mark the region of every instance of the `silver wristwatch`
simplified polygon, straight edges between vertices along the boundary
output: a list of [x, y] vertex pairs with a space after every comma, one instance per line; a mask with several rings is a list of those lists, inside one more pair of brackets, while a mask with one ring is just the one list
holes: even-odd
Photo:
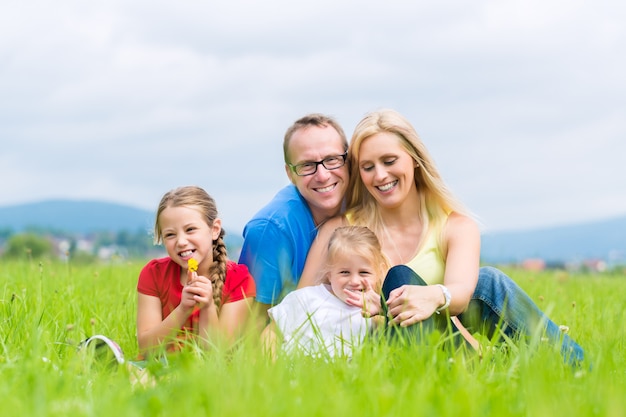
[[445, 303], [441, 306], [435, 311], [438, 315], [443, 310], [447, 309], [449, 306], [451, 302], [452, 296], [451, 298], [451, 294], [449, 291], [444, 285], [440, 284], [435, 284], [440, 287], [442, 291], [445, 298]]

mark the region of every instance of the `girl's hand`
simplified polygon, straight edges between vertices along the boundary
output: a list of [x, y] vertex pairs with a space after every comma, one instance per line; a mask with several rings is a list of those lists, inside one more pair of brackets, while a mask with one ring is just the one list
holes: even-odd
[[198, 277], [197, 272], [196, 272], [191, 268], [187, 268], [187, 281], [186, 285], [188, 285], [192, 283]]
[[432, 316], [440, 304], [439, 301], [442, 296], [441, 291], [435, 286], [404, 285], [391, 291], [388, 301], [387, 299], [388, 310], [393, 322], [404, 327], [420, 322]]
[[185, 302], [184, 306], [192, 308], [196, 305], [199, 309], [203, 309], [212, 305], [213, 301], [213, 295], [212, 293], [213, 289], [212, 282], [206, 277], [202, 276], [198, 276], [196, 272], [192, 272], [193, 278], [183, 289], [181, 300], [181, 304]]
[[362, 278], [361, 283], [364, 289], [363, 291], [352, 291], [344, 289], [345, 294], [347, 295], [346, 302], [347, 304], [361, 308], [363, 317], [371, 317], [377, 315], [382, 311], [381, 306], [381, 299], [380, 294], [374, 291], [369, 280]]

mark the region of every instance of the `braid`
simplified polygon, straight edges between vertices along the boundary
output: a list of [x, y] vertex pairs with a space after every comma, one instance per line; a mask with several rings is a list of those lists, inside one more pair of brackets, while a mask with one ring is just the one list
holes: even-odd
[[211, 267], [211, 279], [213, 287], [213, 300], [219, 311], [221, 305], [222, 291], [226, 276], [227, 250], [223, 238], [225, 234], [224, 229], [222, 229], [218, 238], [214, 241], [213, 248], [213, 264]]

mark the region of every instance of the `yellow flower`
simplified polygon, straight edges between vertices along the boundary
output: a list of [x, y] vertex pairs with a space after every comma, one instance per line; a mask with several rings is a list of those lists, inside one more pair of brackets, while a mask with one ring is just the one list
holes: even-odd
[[188, 261], [188, 267], [190, 271], [195, 272], [198, 270], [198, 263], [194, 258], [190, 258]]

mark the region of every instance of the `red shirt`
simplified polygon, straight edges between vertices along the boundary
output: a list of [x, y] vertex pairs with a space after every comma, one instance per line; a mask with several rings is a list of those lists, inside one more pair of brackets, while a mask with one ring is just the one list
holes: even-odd
[[[150, 261], [140, 272], [137, 289], [139, 293], [160, 298], [163, 320], [180, 304], [183, 287], [181, 283], [181, 267], [170, 258], [166, 257]], [[227, 261], [226, 276], [222, 291], [222, 305], [247, 298], [256, 296], [256, 289], [254, 281], [246, 266], [232, 261]], [[197, 308], [185, 323], [182, 329], [191, 331], [197, 323], [199, 318], [199, 311]]]

